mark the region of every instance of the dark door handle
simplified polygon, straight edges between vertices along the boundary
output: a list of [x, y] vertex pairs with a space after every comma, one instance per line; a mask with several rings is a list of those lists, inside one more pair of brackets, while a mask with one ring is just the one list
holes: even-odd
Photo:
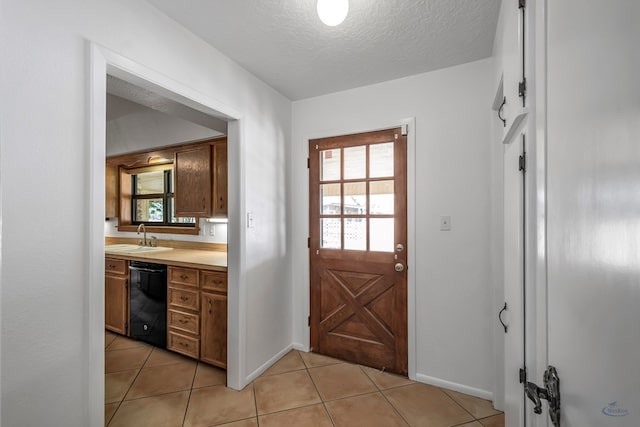
[[498, 317], [498, 318], [504, 329], [504, 332], [507, 333], [508, 328], [506, 324], [503, 322], [502, 317], [503, 312], [507, 310], [507, 304], [505, 301], [504, 306], [499, 312]]

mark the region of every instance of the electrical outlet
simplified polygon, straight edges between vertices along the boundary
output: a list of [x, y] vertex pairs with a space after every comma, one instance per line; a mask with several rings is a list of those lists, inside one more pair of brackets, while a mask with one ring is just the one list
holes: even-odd
[[209, 236], [215, 236], [215, 224], [211, 223], [209, 225]]
[[451, 229], [451, 217], [449, 216], [441, 216], [440, 219], [440, 230], [443, 231], [450, 231]]

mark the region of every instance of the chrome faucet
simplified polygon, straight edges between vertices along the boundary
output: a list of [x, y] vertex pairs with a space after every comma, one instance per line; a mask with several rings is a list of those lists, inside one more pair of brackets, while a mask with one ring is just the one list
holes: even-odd
[[139, 236], [142, 228], [143, 234], [143, 240], [140, 240], [139, 243], [142, 246], [147, 246], [148, 242], [147, 244], [146, 230], [145, 225], [142, 223], [138, 226], [137, 233]]

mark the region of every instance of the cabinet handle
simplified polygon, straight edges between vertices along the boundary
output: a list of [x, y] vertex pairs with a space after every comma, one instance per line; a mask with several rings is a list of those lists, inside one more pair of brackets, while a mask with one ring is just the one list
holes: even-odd
[[182, 275], [179, 277], [183, 280], [185, 280], [189, 278], [189, 276], [187, 275]]
[[183, 347], [188, 347], [190, 346], [186, 343], [182, 342], [178, 343]]
[[183, 319], [179, 319], [179, 321], [178, 319], [179, 323], [184, 324], [188, 323], [188, 321]]
[[211, 313], [212, 307], [212, 303], [210, 298], [208, 301], [209, 310], [208, 308], [208, 311], [210, 315]]
[[202, 202], [202, 209], [205, 210], [206, 208], [206, 199], [207, 198], [203, 197]]
[[184, 296], [180, 296], [181, 301], [183, 301], [183, 302], [188, 300], [189, 298], [189, 297], [182, 295]]

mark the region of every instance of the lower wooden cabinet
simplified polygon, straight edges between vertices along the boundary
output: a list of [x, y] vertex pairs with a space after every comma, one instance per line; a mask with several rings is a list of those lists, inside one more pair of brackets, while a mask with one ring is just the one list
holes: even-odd
[[128, 335], [129, 303], [129, 287], [128, 262], [124, 260], [105, 258], [105, 329], [124, 335]]
[[226, 368], [227, 358], [227, 273], [170, 266], [168, 274], [167, 329], [167, 345], [168, 349], [222, 368]]
[[200, 360], [222, 368], [226, 368], [227, 362], [227, 296], [219, 294], [211, 294], [202, 292], [201, 297], [201, 328], [200, 339], [201, 343]]
[[171, 350], [193, 358], [199, 359], [199, 339], [193, 337], [185, 334], [179, 334], [174, 331], [170, 330], [168, 332], [167, 348]]

